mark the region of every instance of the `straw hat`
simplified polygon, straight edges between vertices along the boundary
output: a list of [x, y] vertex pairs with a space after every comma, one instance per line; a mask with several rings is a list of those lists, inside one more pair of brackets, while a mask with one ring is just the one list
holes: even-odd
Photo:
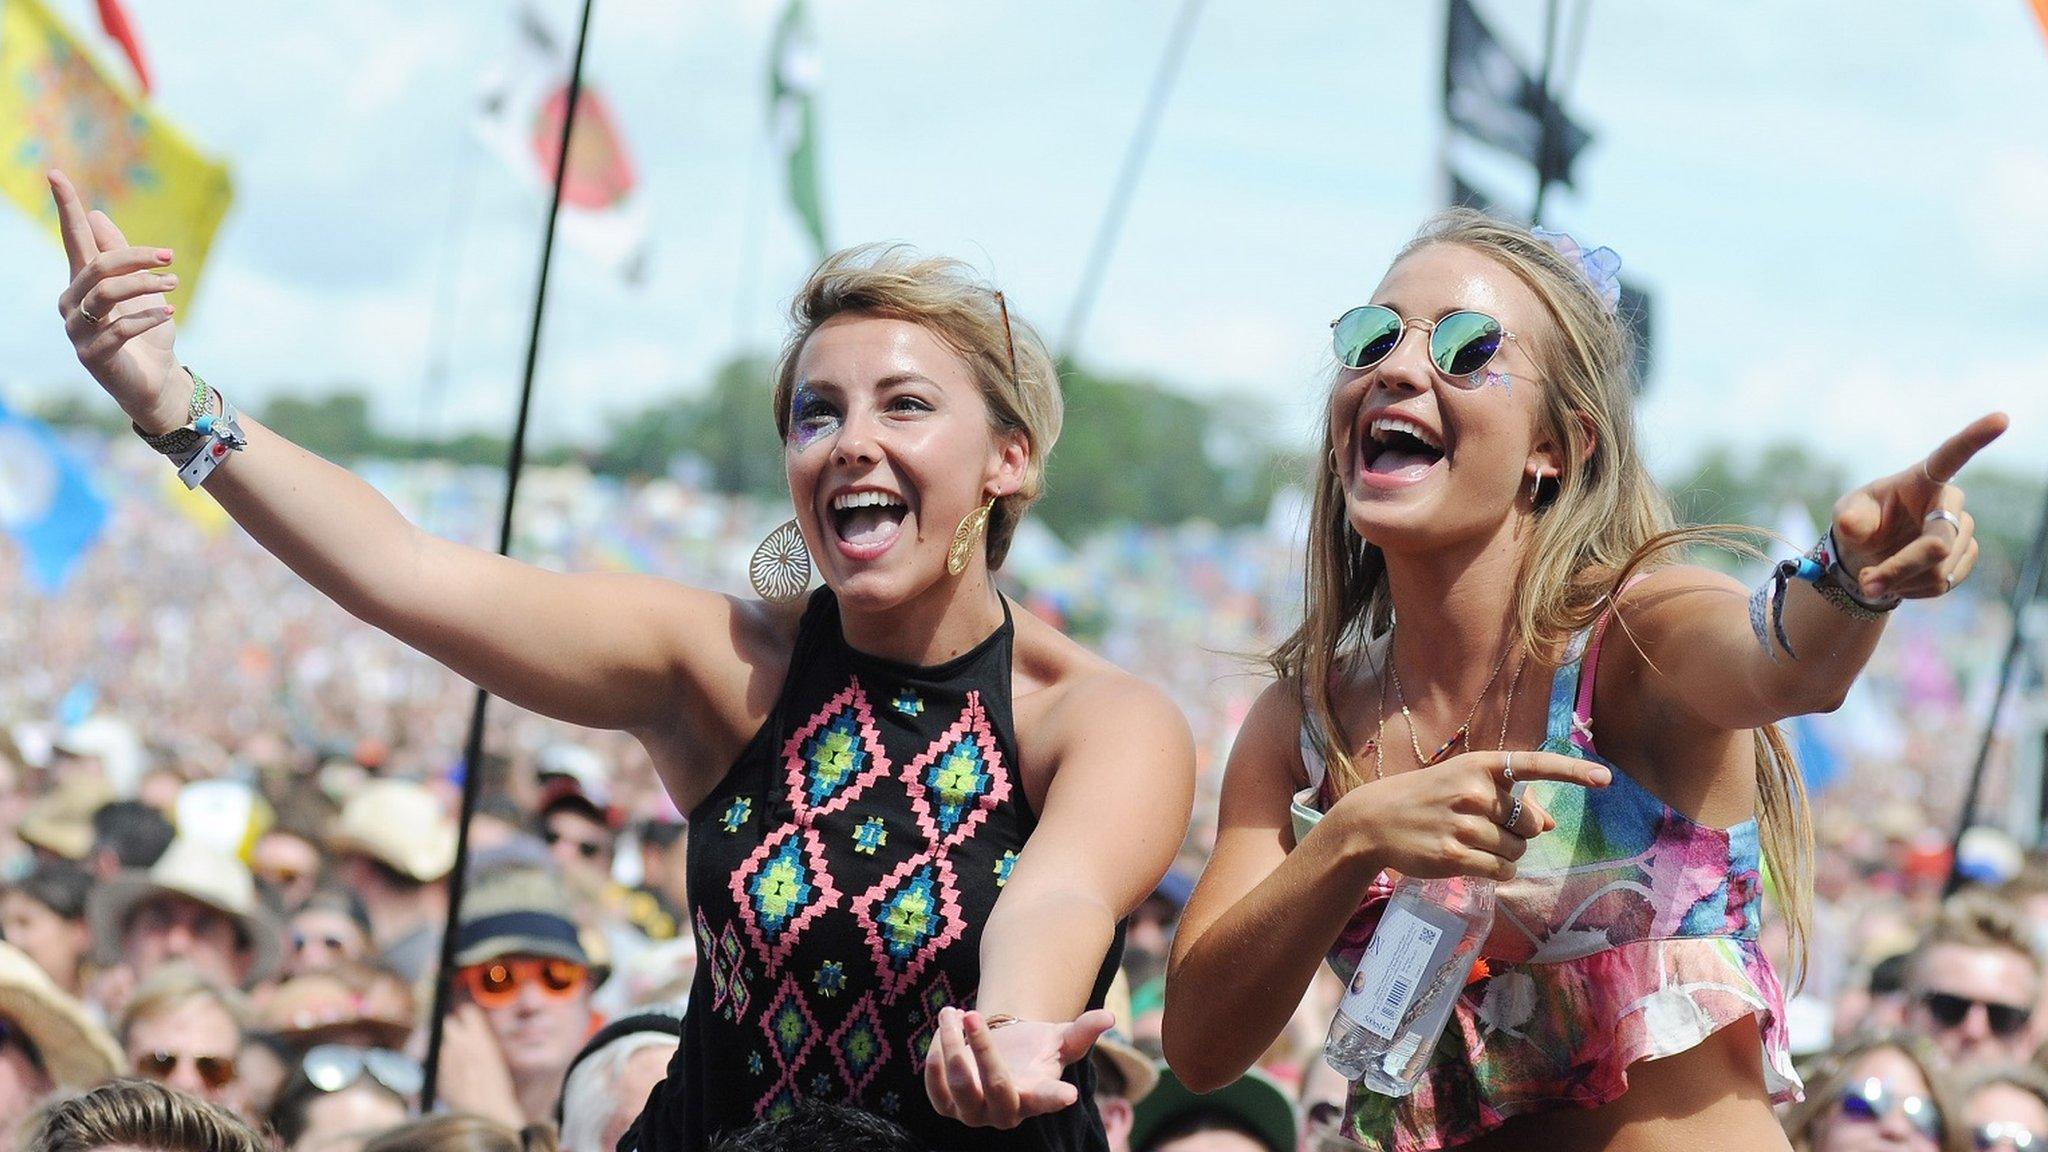
[[1126, 1031], [1132, 1020], [1131, 998], [1126, 973], [1119, 967], [1105, 996], [1104, 1005], [1116, 1018], [1118, 1023], [1096, 1041], [1093, 1056], [1111, 1068], [1121, 1079], [1125, 1087], [1121, 1095], [1134, 1105], [1150, 1094], [1159, 1081], [1158, 1065], [1131, 1042]]
[[248, 980], [253, 984], [274, 972], [281, 958], [278, 932], [260, 906], [251, 874], [243, 863], [194, 841], [176, 838], [149, 870], [126, 870], [94, 891], [88, 902], [88, 914], [102, 963], [118, 962], [126, 929], [137, 907], [151, 898], [170, 895], [191, 899], [223, 913], [236, 922], [238, 933], [254, 957]]
[[453, 870], [456, 848], [456, 829], [433, 794], [425, 786], [409, 781], [392, 779], [367, 781], [347, 800], [327, 842], [330, 853], [352, 852], [367, 856], [421, 883], [439, 880]]
[[298, 1050], [322, 1043], [367, 1039], [372, 1045], [396, 1050], [402, 1048], [414, 1028], [414, 1003], [402, 979], [359, 965], [297, 975], [278, 984], [262, 1002], [258, 1014], [258, 1027]]
[[61, 992], [38, 966], [15, 946], [0, 943], [0, 1015], [14, 1022], [34, 1045], [49, 1075], [62, 1089], [83, 1090], [118, 1075], [123, 1069], [122, 1053], [112, 1038], [89, 1018], [81, 1004]]
[[454, 963], [462, 967], [509, 955], [555, 957], [597, 967], [584, 946], [560, 880], [551, 872], [511, 867], [476, 879], [464, 900], [455, 945]]
[[111, 789], [98, 780], [84, 776], [72, 776], [61, 779], [53, 790], [28, 806], [18, 826], [17, 835], [22, 841], [74, 861], [82, 860], [90, 854], [95, 838], [92, 818], [99, 808], [114, 798]]

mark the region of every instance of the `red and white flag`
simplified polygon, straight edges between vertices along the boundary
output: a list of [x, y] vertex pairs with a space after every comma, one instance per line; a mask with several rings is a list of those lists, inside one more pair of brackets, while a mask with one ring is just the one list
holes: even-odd
[[[558, 225], [565, 239], [631, 283], [644, 276], [650, 245], [649, 212], [620, 127], [601, 91], [586, 78], [579, 96], [563, 188], [563, 211]], [[572, 60], [569, 47], [531, 7], [521, 6], [514, 50], [485, 84], [478, 127], [481, 136], [525, 180], [544, 193], [552, 190], [566, 109]]]

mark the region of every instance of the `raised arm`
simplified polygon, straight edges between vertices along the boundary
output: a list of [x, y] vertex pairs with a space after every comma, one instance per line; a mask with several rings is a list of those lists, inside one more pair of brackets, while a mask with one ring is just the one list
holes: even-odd
[[[1233, 748], [1222, 791], [1217, 843], [1175, 934], [1162, 1029], [1168, 1063], [1191, 1090], [1211, 1091], [1241, 1076], [1286, 1026], [1320, 963], [1357, 910], [1372, 880], [1385, 868], [1424, 878], [1460, 874], [1509, 879], [1530, 838], [1555, 824], [1532, 798], [1513, 829], [1499, 823], [1511, 810], [1499, 752], [1463, 753], [1430, 768], [1367, 783], [1347, 793], [1297, 845], [1293, 839], [1289, 803], [1302, 773], [1297, 746], [1302, 714], [1293, 694], [1275, 685], [1256, 702]], [[1544, 753], [1515, 752], [1516, 779], [1554, 779], [1598, 788], [1609, 782], [1607, 769], [1591, 762]]]
[[[1605, 646], [1602, 675], [1641, 685], [1673, 715], [1690, 715], [1716, 728], [1739, 731], [1839, 706], [1881, 637], [1886, 616], [1848, 613], [1804, 580], [1791, 580], [1783, 593], [1783, 643], [1768, 616], [1761, 644], [1749, 614], [1752, 591], [1726, 576], [1690, 566], [1658, 571], [1621, 595], [1617, 618], [1629, 642]], [[1928, 598], [1944, 594], [1968, 576], [1979, 556], [1973, 521], [1954, 477], [1975, 454], [2005, 431], [2008, 419], [1996, 412], [1971, 423], [1913, 466], [1851, 492], [1835, 505], [1832, 527], [1842, 567], [1857, 578], [1860, 595], [1868, 600]]]
[[[234, 454], [205, 481], [205, 488], [252, 537], [301, 577], [351, 612], [518, 705], [587, 727], [660, 728], [672, 720], [717, 659], [736, 662], [730, 642], [740, 608], [723, 597], [648, 577], [558, 574], [434, 537], [413, 526], [370, 484], [244, 417], [247, 448]], [[49, 176], [73, 278], [57, 302], [80, 361], [143, 432], [156, 435], [187, 424], [193, 381], [174, 355], [172, 309], [161, 294], [175, 286], [169, 250], [132, 246], [105, 214], [87, 211], [67, 178], [55, 171]]]
[[[1082, 1057], [1112, 1021], [1107, 1011], [1083, 1012], [1119, 921], [1154, 891], [1186, 834], [1193, 801], [1193, 747], [1186, 722], [1172, 702], [1156, 689], [1120, 672], [1072, 688], [1035, 735], [1062, 750], [1040, 817], [985, 926], [980, 945], [981, 977], [975, 1012], [946, 1010], [928, 1055], [926, 1085], [938, 1110], [970, 1124], [1008, 1128], [1031, 1116], [1072, 1104], [1075, 1089], [1059, 1080], [1063, 1067]], [[1017, 1021], [995, 1029], [990, 1020], [1013, 1016]]]

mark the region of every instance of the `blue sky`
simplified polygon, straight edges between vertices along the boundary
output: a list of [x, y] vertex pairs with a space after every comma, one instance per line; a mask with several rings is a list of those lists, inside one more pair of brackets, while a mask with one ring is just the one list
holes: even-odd
[[[1642, 417], [1652, 462], [1669, 475], [1710, 445], [1797, 438], [1865, 473], [1902, 466], [1977, 412], [2004, 406], [2017, 425], [1992, 456], [2024, 469], [2048, 456], [2048, 45], [2021, 0], [1909, 5], [1608, 3], [1594, 3], [1570, 103], [1597, 138], [1580, 162], [1578, 191], [1552, 194], [1547, 222], [1616, 249], [1660, 304], [1659, 364]], [[512, 44], [511, 4], [364, 0], [318, 6], [219, 0], [176, 6], [133, 0], [165, 111], [232, 166], [238, 191], [180, 346], [185, 357], [246, 406], [283, 390], [366, 384], [392, 429], [509, 428], [544, 202], [473, 137], [473, 109], [486, 73]], [[1442, 5], [1209, 0], [1083, 348], [1084, 360], [1203, 395], [1235, 395], [1282, 439], [1306, 435], [1328, 367], [1326, 320], [1368, 295], [1389, 255], [1436, 204]], [[822, 62], [823, 188], [834, 242], [895, 238], [967, 258], [995, 276], [1015, 306], [1056, 336], [1178, 3], [811, 0]], [[590, 70], [619, 114], [644, 182], [657, 256], [648, 282], [627, 287], [566, 248], [559, 254], [534, 427], [543, 440], [593, 435], [606, 417], [697, 386], [740, 343], [770, 348], [809, 256], [782, 200], [765, 135], [765, 54], [778, 0], [600, 0]], [[87, 387], [49, 307], [63, 279], [62, 254], [10, 209], [0, 216], [0, 389], [16, 399]], [[1479, 0], [1494, 25], [1531, 61], [1541, 36], [1541, 4]], [[1529, 196], [1527, 176], [1463, 147], [1474, 176], [1516, 202]], [[429, 415], [421, 399], [437, 340], [453, 364], [446, 401]], [[91, 26], [88, 0], [49, 0], [74, 23]]]

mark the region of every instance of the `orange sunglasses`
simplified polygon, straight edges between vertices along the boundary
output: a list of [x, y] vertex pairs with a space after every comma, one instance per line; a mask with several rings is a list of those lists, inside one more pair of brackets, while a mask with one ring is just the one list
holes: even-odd
[[496, 1009], [510, 1004], [517, 998], [521, 985], [537, 982], [544, 996], [558, 1000], [570, 999], [585, 987], [589, 973], [587, 966], [567, 959], [535, 957], [509, 957], [464, 967], [458, 971], [458, 978], [474, 1002], [484, 1009]]

